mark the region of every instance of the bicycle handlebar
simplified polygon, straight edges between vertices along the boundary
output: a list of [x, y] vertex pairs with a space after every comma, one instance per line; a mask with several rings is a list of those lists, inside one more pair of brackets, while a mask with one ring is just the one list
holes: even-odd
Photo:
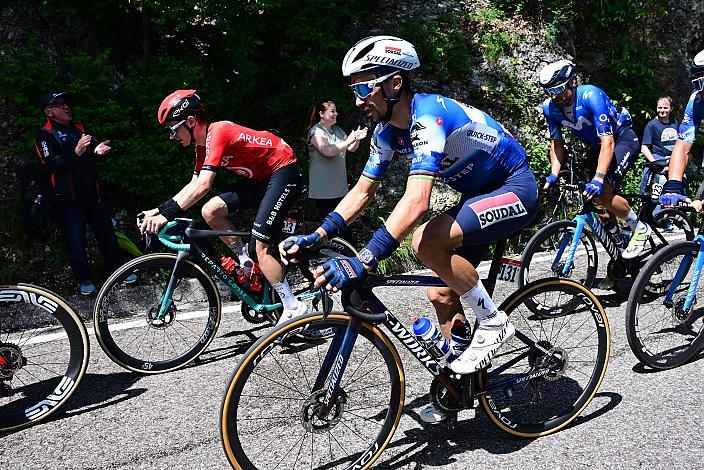
[[182, 241], [182, 237], [177, 235], [167, 235], [167, 231], [172, 228], [179, 224], [175, 221], [170, 221], [161, 229], [158, 235], [159, 241], [167, 247], [176, 251], [190, 251], [190, 244], [184, 243], [176, 243]]

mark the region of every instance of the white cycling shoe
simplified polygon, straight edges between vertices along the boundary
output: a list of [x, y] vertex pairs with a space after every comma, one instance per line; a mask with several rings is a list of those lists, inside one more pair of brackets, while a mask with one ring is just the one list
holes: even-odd
[[497, 326], [484, 324], [480, 322], [473, 336], [470, 346], [455, 360], [450, 365], [451, 370], [458, 374], [468, 374], [476, 372], [484, 368], [488, 367], [492, 360], [503, 344], [509, 341], [515, 335], [515, 328], [511, 322], [506, 318], [505, 322], [501, 325]]
[[442, 411], [436, 409], [432, 402], [419, 411], [419, 416], [422, 421], [429, 424], [437, 424], [442, 422], [447, 419], [447, 414]]
[[305, 314], [308, 312], [308, 306], [303, 302], [299, 301], [296, 309], [292, 309], [290, 310], [284, 309], [278, 321], [276, 327], [287, 321]]

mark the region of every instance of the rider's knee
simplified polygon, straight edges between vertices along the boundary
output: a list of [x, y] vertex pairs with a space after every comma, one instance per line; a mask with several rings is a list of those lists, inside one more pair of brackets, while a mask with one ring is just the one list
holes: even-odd
[[268, 243], [261, 240], [256, 239], [254, 243], [250, 242], [248, 246], [249, 254], [252, 259], [256, 261], [263, 257], [271, 254], [272, 246]]
[[447, 305], [451, 305], [456, 304], [457, 296], [451, 288], [447, 287], [432, 287], [427, 290], [427, 296], [429, 301], [433, 304]]
[[[218, 198], [213, 198], [204, 205], [201, 210], [201, 214], [205, 221], [207, 222], [222, 216], [223, 208], [221, 203], [215, 199]], [[227, 215], [226, 208], [225, 209], [225, 216]]]
[[415, 254], [420, 258], [425, 254], [433, 251], [437, 246], [435, 242], [437, 242], [437, 237], [429, 236], [426, 223], [416, 229], [413, 234], [412, 241], [412, 246]]

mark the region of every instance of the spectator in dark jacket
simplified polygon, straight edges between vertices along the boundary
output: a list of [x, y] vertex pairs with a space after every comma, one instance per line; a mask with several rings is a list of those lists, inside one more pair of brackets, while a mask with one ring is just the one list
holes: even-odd
[[[74, 122], [72, 112], [64, 92], [44, 94], [39, 101], [39, 106], [47, 118], [47, 122], [35, 133], [35, 148], [40, 160], [50, 175], [53, 194], [53, 216], [64, 237], [67, 247], [68, 259], [82, 295], [89, 295], [95, 292], [96, 288], [91, 279], [85, 244], [86, 225], [90, 226], [105, 261], [106, 268], [110, 273], [122, 264], [122, 257], [113, 227], [110, 209], [102, 197], [100, 184], [94, 160], [96, 156], [103, 155], [110, 151], [109, 141], [96, 143], [82, 124]], [[136, 280], [136, 276], [132, 275], [130, 280]]]

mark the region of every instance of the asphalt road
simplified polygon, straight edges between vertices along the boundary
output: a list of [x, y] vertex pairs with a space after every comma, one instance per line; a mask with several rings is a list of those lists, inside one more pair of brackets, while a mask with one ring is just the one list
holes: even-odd
[[[535, 440], [523, 440], [508, 436], [493, 426], [482, 410], [461, 412], [459, 425], [451, 431], [444, 425], [428, 426], [420, 421], [417, 412], [428, 403], [429, 374], [399, 345], [406, 372], [406, 409], [390, 445], [377, 462], [377, 468], [532, 468], [704, 468], [704, 447], [701, 434], [704, 405], [701, 391], [704, 384], [704, 359], [666, 372], [647, 372], [636, 360], [627, 345], [624, 328], [624, 310], [629, 284], [619, 284], [621, 294], [596, 290], [606, 307], [612, 333], [611, 357], [605, 379], [591, 405], [575, 424], [553, 435]], [[124, 370], [110, 362], [91, 333], [91, 360], [85, 379], [64, 410], [51, 420], [31, 428], [0, 436], [0, 469], [118, 468], [123, 469], [211, 469], [229, 468], [219, 440], [219, 411], [223, 391], [240, 356], [264, 330], [246, 323], [238, 313], [225, 315], [215, 340], [198, 362], [182, 370], [155, 376], [141, 376]], [[421, 288], [394, 288], [381, 291], [380, 298], [407, 326], [414, 314], [433, 314]], [[68, 299], [85, 318], [92, 307], [85, 299]], [[496, 294], [502, 299], [512, 287], [505, 284]]]

